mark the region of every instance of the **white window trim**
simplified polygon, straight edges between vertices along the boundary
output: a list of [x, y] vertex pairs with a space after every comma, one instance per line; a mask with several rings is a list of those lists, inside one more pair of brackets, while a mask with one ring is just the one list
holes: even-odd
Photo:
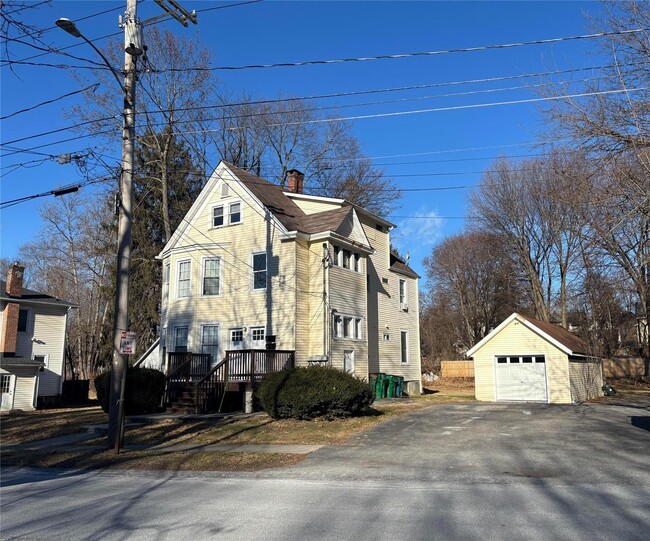
[[171, 274], [171, 264], [168, 260], [165, 264], [163, 268], [163, 284], [162, 301], [163, 305], [167, 305], [169, 301], [170, 284]]
[[203, 331], [204, 327], [217, 327], [217, 358], [221, 357], [223, 353], [222, 334], [222, 327], [220, 322], [216, 321], [201, 321], [198, 326], [198, 336], [197, 343], [200, 350], [199, 353], [203, 353]]
[[[409, 333], [408, 329], [400, 329], [400, 365], [410, 365], [409, 340]], [[403, 334], [406, 334], [406, 346], [405, 350], [406, 356], [406, 361], [402, 357], [402, 338]]]
[[[356, 366], [355, 351], [354, 349], [344, 349], [343, 356], [343, 370], [351, 374], [355, 373]], [[345, 357], [346, 353], [350, 353], [351, 361], [352, 367], [351, 365], [351, 370], [346, 370], [345, 363]]]
[[[363, 274], [362, 255], [360, 252], [356, 252], [349, 248], [334, 244], [333, 247], [333, 254], [332, 263], [334, 266], [343, 270], [352, 272], [356, 274]], [[350, 268], [344, 266], [344, 251], [350, 252]], [[357, 263], [358, 270], [355, 270], [355, 260]]]
[[[192, 297], [192, 259], [185, 259], [177, 261], [176, 265], [175, 288], [175, 299], [188, 299]], [[189, 263], [190, 267], [189, 278], [189, 295], [185, 296], [180, 296], [180, 269], [182, 263]]]
[[173, 352], [176, 352], [177, 342], [176, 343], [177, 333], [177, 329], [183, 328], [187, 329], [186, 340], [186, 348], [187, 352], [191, 351], [190, 342], [191, 335], [190, 332], [190, 327], [189, 323], [181, 323], [173, 326], [173, 333], [172, 338]]
[[[333, 339], [338, 340], [356, 341], [359, 342], [364, 340], [365, 331], [364, 326], [364, 318], [361, 316], [355, 316], [350, 314], [338, 313], [338, 312], [332, 315], [332, 335]], [[345, 317], [351, 319], [351, 327], [353, 336], [347, 337], [344, 336], [345, 327], [344, 322]], [[360, 331], [361, 336], [357, 336], [357, 330]], [[340, 318], [340, 323], [337, 325], [337, 318]]]
[[[210, 220], [210, 229], [219, 229], [224, 227], [243, 224], [244, 219], [244, 208], [243, 201], [240, 199], [225, 200], [225, 199], [211, 207]], [[240, 204], [240, 218], [238, 222], [231, 222], [230, 215], [231, 217], [230, 209], [233, 204]], [[223, 221], [223, 225], [214, 225], [214, 211], [218, 208], [222, 208], [223, 214], [222, 213]]]
[[[406, 280], [400, 278], [398, 284], [398, 293], [400, 306], [400, 310], [407, 312], [409, 308], [408, 303], [408, 284]], [[401, 284], [404, 284], [404, 290], [403, 301], [402, 299]]]
[[[270, 280], [269, 271], [269, 262], [267, 254], [265, 250], [260, 251], [252, 252], [250, 256], [250, 265], [251, 269], [250, 282], [250, 291], [254, 293], [263, 293], [267, 292]], [[255, 272], [261, 272], [254, 270], [254, 256], [264, 254], [265, 258], [266, 287], [262, 288], [255, 288]]]
[[[243, 209], [244, 205], [243, 205], [241, 200], [236, 200], [232, 201], [229, 201], [227, 205], [228, 207], [228, 225], [238, 225], [242, 223], [243, 223]], [[230, 218], [231, 216], [231, 206], [235, 204], [239, 204], [239, 212], [240, 218], [238, 222], [232, 222]]]
[[38, 354], [38, 353], [32, 355], [32, 360], [36, 360], [36, 357], [43, 357], [44, 359], [44, 368], [47, 369], [49, 368], [49, 364], [50, 354]]
[[[201, 262], [201, 270], [200, 293], [200, 297], [222, 297], [223, 295], [224, 283], [223, 279], [224, 271], [224, 260], [223, 256], [203, 256]], [[206, 261], [210, 260], [219, 260], [219, 292], [216, 294], [208, 294], [204, 293], [205, 265]]]

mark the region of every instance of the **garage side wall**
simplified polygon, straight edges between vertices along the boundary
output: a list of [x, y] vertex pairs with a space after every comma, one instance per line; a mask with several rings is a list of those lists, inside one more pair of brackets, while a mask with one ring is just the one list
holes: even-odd
[[570, 359], [569, 366], [571, 386], [571, 394], [573, 402], [580, 402], [601, 396], [602, 394], [601, 388], [603, 384], [602, 369], [602, 362], [587, 362], [579, 360]]
[[525, 326], [515, 319], [490, 340], [474, 354], [475, 386], [477, 400], [486, 401], [496, 401], [495, 384], [495, 355], [528, 355], [543, 354], [546, 362], [548, 397], [550, 403], [571, 403], [571, 392], [569, 384], [568, 356], [552, 344]]

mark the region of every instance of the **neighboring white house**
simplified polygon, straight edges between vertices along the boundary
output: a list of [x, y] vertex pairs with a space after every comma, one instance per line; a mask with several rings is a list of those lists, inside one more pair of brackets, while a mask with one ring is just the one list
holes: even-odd
[[71, 303], [22, 287], [24, 268], [14, 263], [8, 271], [6, 281], [0, 281], [0, 324], [2, 331], [0, 345], [0, 375], [1, 407], [2, 411], [15, 409], [32, 410], [38, 405], [54, 404], [60, 401], [64, 376], [64, 365], [68, 311], [76, 306]]
[[589, 354], [587, 345], [581, 338], [560, 326], [514, 313], [466, 353], [474, 360], [475, 391], [477, 400], [490, 401], [528, 401], [554, 403], [566, 403], [579, 402], [602, 395], [602, 367], [599, 359]]
[[362, 208], [340, 199], [303, 195], [303, 173], [289, 170], [287, 190], [222, 161], [158, 257], [163, 264], [163, 289], [159, 358], [160, 368], [165, 369], [165, 352], [210, 353], [215, 364], [227, 350], [264, 349], [269, 343], [279, 350], [293, 350], [298, 367], [321, 361], [366, 379], [370, 373], [382, 372], [405, 377], [408, 393], [421, 393], [418, 276], [390, 247], [390, 232], [395, 225]]

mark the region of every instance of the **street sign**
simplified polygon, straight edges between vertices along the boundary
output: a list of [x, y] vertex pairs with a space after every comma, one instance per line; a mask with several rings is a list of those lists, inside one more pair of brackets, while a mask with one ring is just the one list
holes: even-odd
[[125, 354], [127, 355], [134, 354], [136, 345], [136, 333], [129, 331], [122, 331], [120, 339], [120, 354]]

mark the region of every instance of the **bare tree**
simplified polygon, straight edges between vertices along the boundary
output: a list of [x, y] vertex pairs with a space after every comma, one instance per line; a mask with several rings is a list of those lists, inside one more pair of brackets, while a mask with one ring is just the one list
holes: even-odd
[[86, 379], [92, 379], [101, 365], [110, 361], [110, 350], [103, 349], [109, 332], [108, 321], [110, 302], [109, 287], [115, 249], [114, 243], [106, 244], [105, 231], [95, 218], [107, 210], [90, 199], [85, 199], [79, 194], [70, 194], [42, 207], [41, 214], [44, 226], [34, 241], [20, 248], [21, 259], [30, 270], [34, 288], [74, 303], [79, 307], [71, 312], [68, 329], [68, 348], [66, 352], [66, 363], [73, 367], [72, 376]]
[[467, 232], [448, 237], [432, 250], [432, 254], [423, 261], [427, 272], [431, 298], [445, 300], [450, 309], [455, 313], [455, 340], [468, 349], [482, 339], [489, 331], [514, 310], [516, 303], [516, 281], [509, 256], [506, 252], [502, 237], [493, 234], [477, 232]]

